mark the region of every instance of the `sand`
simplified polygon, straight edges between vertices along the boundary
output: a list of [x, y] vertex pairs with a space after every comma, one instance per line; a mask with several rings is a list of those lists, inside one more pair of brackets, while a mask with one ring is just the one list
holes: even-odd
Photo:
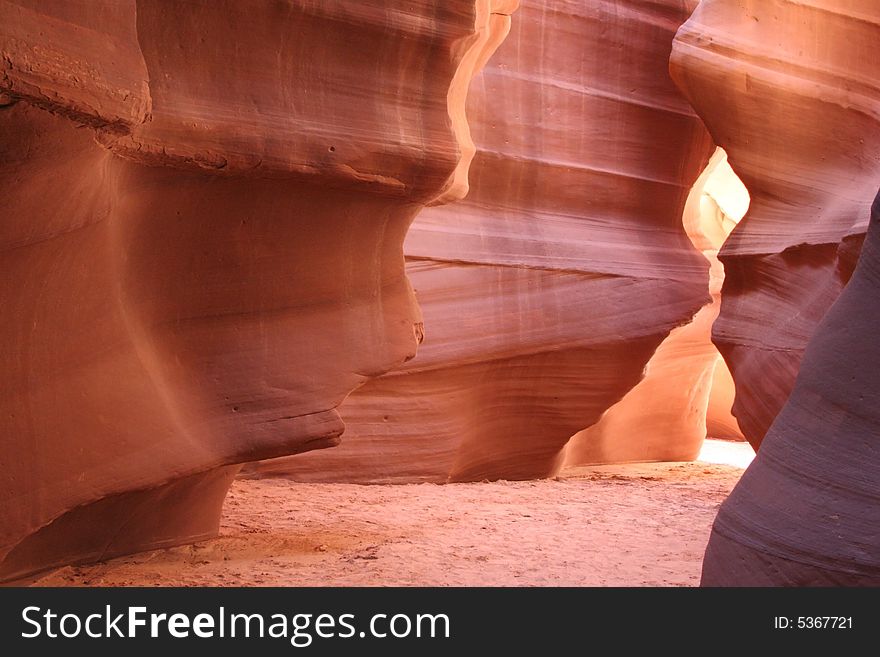
[[36, 585], [255, 586], [397, 585], [408, 586], [694, 586], [699, 582], [702, 557], [717, 508], [739, 478], [752, 453], [747, 444], [708, 441], [700, 461], [691, 463], [658, 463], [576, 468], [550, 480], [434, 485], [365, 486], [350, 484], [303, 484], [280, 480], [237, 480], [227, 498], [219, 538], [192, 545], [134, 555], [91, 566], [66, 567], [37, 579]]

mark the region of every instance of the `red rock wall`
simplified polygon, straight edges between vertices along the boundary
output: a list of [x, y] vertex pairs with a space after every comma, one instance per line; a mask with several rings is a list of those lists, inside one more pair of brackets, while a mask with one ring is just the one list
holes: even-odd
[[705, 122], [717, 143], [727, 150], [733, 168], [746, 184], [752, 199], [749, 212], [725, 244], [720, 255], [726, 274], [721, 313], [714, 327], [714, 340], [729, 366], [736, 384], [734, 412], [747, 439], [757, 447], [789, 395], [806, 345], [819, 321], [846, 284], [865, 231], [869, 207], [880, 171], [878, 154], [877, 79], [871, 53], [877, 45], [876, 4], [870, 0], [812, 0], [803, 3], [786, 0], [706, 0], [678, 34], [671, 62], [673, 76]]
[[467, 191], [461, 182], [472, 151], [464, 121], [464, 93], [471, 75], [504, 36], [515, 1], [455, 0], [292, 2], [288, 3], [0, 0], [0, 189], [5, 205], [0, 227], [0, 303], [4, 314], [0, 337], [0, 580], [52, 566], [202, 538], [215, 532], [226, 487], [242, 462], [333, 446], [344, 428], [336, 408], [353, 388], [414, 356], [422, 322], [404, 271], [402, 243], [411, 220], [426, 203], [451, 200]]
[[[730, 365], [737, 387], [736, 413], [749, 440], [762, 448], [718, 514], [704, 561], [704, 585], [880, 585], [878, 449], [878, 421], [875, 377], [878, 274], [879, 202], [868, 212], [880, 178], [880, 78], [873, 59], [880, 41], [880, 5], [870, 0], [747, 1], [705, 0], [677, 36], [672, 61], [673, 74], [752, 193], [752, 207], [720, 253], [727, 273], [715, 339]], [[853, 267], [870, 216], [871, 224], [855, 273]]]
[[880, 316], [877, 300], [880, 289], [880, 194], [875, 201], [870, 226], [859, 263], [848, 285], [817, 327], [807, 347], [792, 395], [771, 427], [754, 461], [718, 512], [704, 559], [702, 578], [703, 586], [880, 586], [880, 451], [876, 445], [880, 434], [880, 395], [876, 379], [880, 355], [875, 335]]
[[[670, 330], [689, 321], [708, 299], [708, 263], [690, 243], [681, 221], [688, 192], [712, 153], [710, 139], [668, 77], [667, 64], [673, 35], [697, 3], [677, 0], [531, 1], [522, 2], [511, 33], [472, 88], [467, 113], [479, 149], [470, 172], [471, 192], [463, 203], [422, 212], [406, 238], [407, 271], [424, 312], [426, 337], [417, 360], [360, 388], [340, 408], [348, 426], [340, 447], [258, 466], [260, 474], [281, 474], [301, 480], [380, 482], [515, 479], [548, 476], [562, 464], [561, 451], [573, 434], [593, 423], [639, 381], [646, 363]], [[679, 447], [671, 443], [652, 453], [657, 457]], [[620, 442], [638, 441], [638, 436], [619, 436]]]
[[606, 411], [598, 423], [574, 435], [566, 446], [564, 460], [565, 466], [644, 461], [686, 461], [696, 459], [708, 432], [711, 437], [742, 438], [730, 413], [730, 405], [724, 406], [725, 393], [723, 360], [711, 340], [712, 324], [719, 312], [724, 274], [716, 253], [742, 214], [748, 193], [729, 167], [725, 153], [719, 148], [692, 188], [683, 215], [684, 227], [694, 245], [711, 264], [707, 284], [713, 302], [702, 307], [688, 324], [674, 329], [659, 346], [647, 364], [643, 379], [618, 402]]

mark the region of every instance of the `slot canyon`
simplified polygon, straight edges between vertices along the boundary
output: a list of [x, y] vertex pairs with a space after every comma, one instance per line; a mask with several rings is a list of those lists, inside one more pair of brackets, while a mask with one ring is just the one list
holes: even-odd
[[880, 71], [869, 61], [880, 40], [880, 6], [873, 0], [293, 0], [0, 0], [0, 340], [0, 582], [15, 586], [880, 586], [880, 414], [872, 373], [880, 351], [871, 338], [880, 273]]

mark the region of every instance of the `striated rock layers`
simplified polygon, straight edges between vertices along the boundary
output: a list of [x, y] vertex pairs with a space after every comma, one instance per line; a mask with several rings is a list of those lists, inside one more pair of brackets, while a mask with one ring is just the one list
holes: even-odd
[[[465, 202], [421, 213], [406, 238], [407, 268], [424, 313], [427, 338], [415, 361], [358, 389], [340, 408], [348, 428], [340, 447], [259, 465], [256, 472], [312, 481], [398, 482], [529, 478], [550, 475], [562, 464], [562, 449], [574, 433], [592, 424], [640, 380], [646, 363], [670, 330], [689, 321], [707, 300], [708, 264], [690, 242], [681, 222], [688, 191], [711, 155], [711, 140], [668, 77], [667, 64], [673, 35], [697, 2], [678, 0], [598, 0], [593, 2], [524, 0], [510, 34], [471, 89], [467, 115], [479, 148], [471, 169], [471, 191]], [[623, 435], [619, 441], [640, 441], [640, 436]]]
[[671, 61], [672, 75], [705, 122], [717, 143], [727, 150], [733, 168], [746, 184], [752, 200], [749, 212], [725, 244], [720, 255], [726, 272], [721, 313], [714, 327], [714, 340], [729, 366], [736, 384], [734, 412], [747, 439], [757, 447], [788, 397], [810, 336], [851, 275], [866, 230], [868, 211], [880, 174], [878, 106], [880, 91], [873, 54], [880, 41], [880, 5], [871, 0], [704, 0], [677, 35]]
[[[880, 319], [877, 301], [880, 280], [880, 202], [867, 211], [880, 179], [880, 83], [873, 57], [880, 40], [880, 6], [872, 0], [819, 0], [781, 1], [705, 0], [676, 38], [671, 70], [753, 195], [751, 210], [721, 251], [727, 274], [715, 338], [730, 365], [737, 385], [736, 413], [749, 439], [758, 444], [769, 426], [757, 457], [718, 514], [704, 561], [703, 585], [880, 585], [880, 466], [876, 326]], [[854, 274], [859, 245], [869, 216], [871, 225]]]
[[0, 225], [0, 465], [0, 579], [12, 579], [43, 568], [201, 538], [216, 532], [221, 501], [240, 463], [335, 445], [344, 427], [336, 408], [353, 388], [414, 356], [421, 334], [421, 318], [404, 273], [402, 242], [411, 220], [426, 203], [452, 200], [466, 191], [466, 170], [474, 150], [463, 118], [469, 78], [506, 33], [515, 1], [455, 0], [292, 2], [288, 3], [0, 0], [0, 189], [5, 207]]
[[711, 339], [712, 324], [718, 314], [721, 302], [720, 292], [724, 276], [717, 252], [748, 206], [748, 193], [730, 168], [723, 150], [719, 148], [692, 188], [683, 216], [684, 227], [695, 247], [700, 250], [710, 263], [709, 289], [713, 302], [700, 309], [691, 322], [673, 330], [657, 349], [646, 366], [644, 378], [622, 399], [605, 413], [599, 422], [572, 437], [565, 449], [564, 465], [571, 466], [590, 464], [639, 461], [685, 461], [697, 458], [706, 435], [743, 440], [734, 419], [730, 414], [731, 386], [725, 378], [726, 368]]
[[873, 207], [869, 231], [852, 279], [818, 326], [806, 350], [792, 395], [769, 431], [756, 458], [722, 506], [715, 521], [703, 565], [703, 586], [880, 586], [880, 447], [880, 390], [877, 379], [880, 352], [875, 335], [880, 318], [880, 194]]

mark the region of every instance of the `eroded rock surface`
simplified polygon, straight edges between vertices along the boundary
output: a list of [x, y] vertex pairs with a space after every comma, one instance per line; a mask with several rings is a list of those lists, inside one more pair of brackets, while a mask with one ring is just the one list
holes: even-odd
[[875, 330], [880, 320], [880, 308], [876, 302], [880, 289], [880, 194], [874, 204], [870, 226], [859, 263], [848, 285], [818, 326], [806, 350], [792, 395], [769, 431], [755, 459], [722, 507], [715, 521], [703, 564], [702, 585], [710, 586], [880, 586], [880, 458], [880, 394], [876, 380], [879, 356]]
[[747, 439], [757, 448], [790, 393], [806, 345], [817, 325], [849, 279], [867, 224], [868, 211], [880, 174], [877, 146], [880, 141], [880, 89], [872, 54], [880, 40], [880, 7], [871, 0], [744, 0], [705, 0], [678, 33], [671, 61], [672, 74], [745, 184], [752, 198], [749, 212], [725, 244], [720, 255], [726, 271], [722, 309], [714, 327], [714, 340], [729, 366], [736, 384], [734, 412]]
[[352, 389], [415, 355], [422, 319], [405, 276], [402, 243], [411, 220], [424, 205], [462, 197], [472, 150], [463, 114], [467, 82], [507, 32], [515, 2], [500, 0], [416, 0], [400, 3], [345, 0], [288, 3], [0, 0], [0, 190], [5, 204], [0, 229], [0, 340], [0, 580], [52, 566], [202, 538], [217, 531], [220, 505], [239, 463], [335, 445], [344, 427], [336, 408]]
[[[705, 0], [677, 35], [671, 71], [750, 190], [752, 207], [720, 252], [727, 273], [715, 340], [731, 367], [737, 390], [735, 412], [748, 439], [761, 450], [719, 513], [704, 561], [704, 585], [880, 585], [880, 480], [878, 476], [876, 373], [876, 341], [880, 204], [868, 212], [880, 178], [880, 79], [873, 58], [880, 40], [880, 6], [869, 0], [746, 1]], [[870, 216], [870, 225], [857, 267], [853, 270]]]
[[565, 449], [565, 466], [642, 461], [686, 461], [696, 459], [707, 435], [742, 440], [735, 418], [731, 416], [732, 386], [724, 377], [730, 375], [711, 339], [712, 326], [720, 309], [723, 268], [717, 257], [718, 251], [748, 207], [748, 193], [727, 162], [726, 152], [719, 148], [693, 187], [685, 207], [683, 218], [684, 227], [695, 248], [711, 263], [707, 286], [713, 299], [685, 325], [674, 329], [661, 343], [647, 364], [643, 379], [617, 403], [605, 412], [599, 422], [572, 437]]
[[358, 389], [340, 408], [348, 427], [340, 447], [258, 466], [260, 474], [280, 474], [302, 480], [377, 482], [518, 479], [547, 476], [562, 466], [562, 449], [574, 433], [593, 424], [640, 380], [646, 363], [671, 330], [689, 321], [708, 300], [708, 263], [689, 241], [681, 219], [688, 193], [713, 151], [707, 134], [669, 78], [667, 62], [674, 33], [697, 3], [688, 1], [527, 1], [522, 3], [511, 33], [472, 88], [467, 113], [478, 152], [471, 168], [471, 192], [463, 203], [422, 212], [406, 238], [407, 271], [424, 312], [426, 339], [415, 361]]

